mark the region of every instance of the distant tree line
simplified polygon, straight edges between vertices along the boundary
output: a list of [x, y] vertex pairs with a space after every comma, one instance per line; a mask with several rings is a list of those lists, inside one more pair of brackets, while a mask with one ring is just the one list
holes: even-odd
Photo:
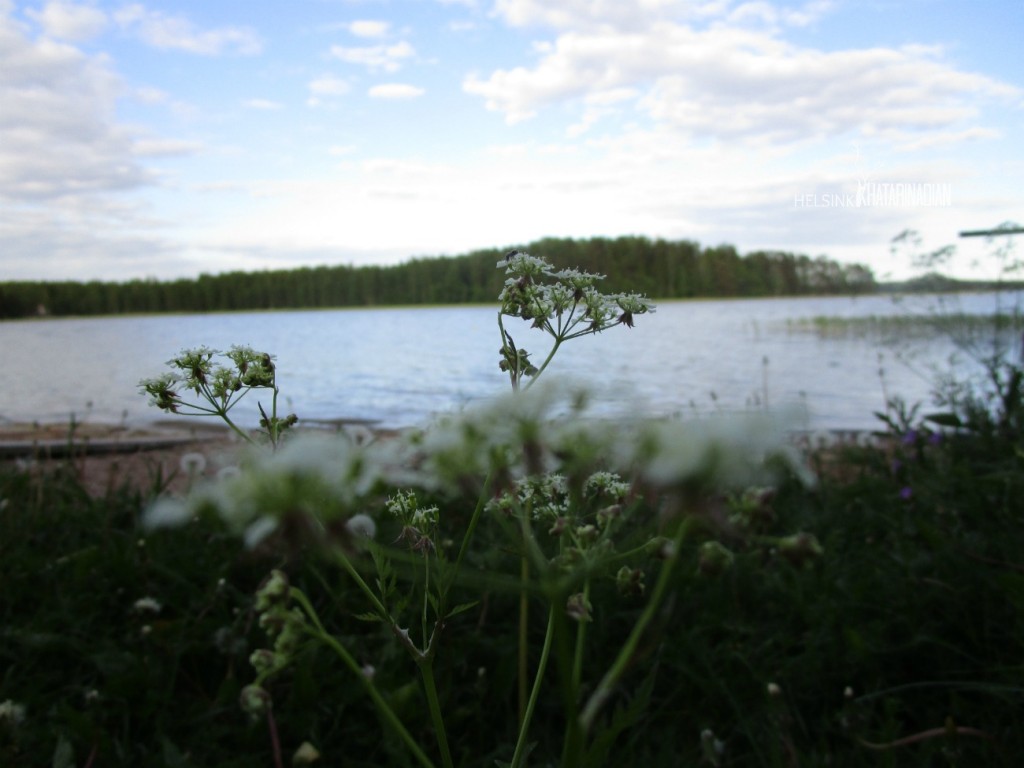
[[[166, 281], [152, 279], [121, 282], [60, 282], [38, 281], [0, 282], [0, 317], [10, 318], [40, 315], [81, 315], [341, 307], [419, 304], [493, 303], [503, 284], [504, 274], [495, 265], [509, 249], [487, 249], [456, 257], [417, 258], [395, 266], [325, 266], [258, 272], [235, 272]], [[862, 265], [841, 265], [828, 259], [775, 251], [758, 251], [742, 256], [731, 246], [702, 247], [693, 241], [665, 241], [633, 236], [610, 239], [544, 239], [519, 248], [562, 267], [574, 267], [606, 275], [602, 291], [637, 291], [656, 299], [700, 297], [746, 297], [873, 292], [877, 287], [872, 272]]]

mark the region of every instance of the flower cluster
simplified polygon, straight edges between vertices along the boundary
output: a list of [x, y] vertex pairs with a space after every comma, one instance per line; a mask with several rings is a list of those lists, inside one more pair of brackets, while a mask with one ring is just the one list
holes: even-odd
[[597, 332], [620, 323], [632, 327], [633, 316], [654, 311], [654, 305], [637, 294], [603, 294], [595, 286], [605, 276], [574, 269], [555, 270], [547, 260], [514, 250], [496, 264], [498, 268], [504, 268], [507, 276], [503, 289], [499, 296], [502, 314], [534, 322], [533, 327], [542, 328], [556, 335], [569, 328], [575, 331], [574, 335]]
[[[276, 413], [276, 369], [271, 355], [256, 351], [247, 346], [233, 346], [223, 355], [231, 365], [213, 362], [219, 352], [204, 346], [183, 351], [167, 363], [173, 371], [140, 382], [140, 391], [149, 397], [151, 404], [169, 413], [188, 415], [221, 417], [238, 432], [248, 439], [230, 420], [228, 414], [246, 394], [255, 389], [272, 390], [275, 404], [269, 416], [260, 404], [262, 417], [260, 426], [269, 433], [275, 445], [279, 433], [298, 422], [294, 413], [279, 419]], [[186, 400], [185, 393], [192, 393], [194, 401]]]
[[145, 512], [144, 523], [149, 529], [178, 526], [204, 514], [219, 516], [234, 531], [242, 534], [247, 545], [253, 548], [285, 523], [307, 535], [339, 537], [343, 544], [360, 537], [372, 538], [375, 531], [373, 520], [364, 514], [372, 494], [383, 488], [400, 487], [414, 482], [417, 476], [409, 467], [412, 460], [410, 447], [399, 439], [358, 445], [342, 437], [323, 434], [304, 434], [289, 442], [276, 452], [249, 449], [238, 472], [197, 484], [184, 498], [161, 497]]
[[502, 337], [500, 369], [510, 375], [513, 387], [517, 389], [522, 378], [538, 376], [552, 356], [539, 367], [531, 364], [528, 351], [517, 346], [501, 320], [501, 316], [514, 317], [531, 322], [531, 327], [542, 329], [554, 339], [555, 345], [551, 355], [562, 342], [588, 334], [596, 333], [617, 325], [634, 326], [634, 316], [654, 311], [654, 305], [638, 294], [603, 294], [594, 285], [605, 277], [575, 269], [557, 270], [546, 260], [513, 250], [497, 263], [497, 267], [505, 269], [507, 277], [500, 295], [499, 325]]
[[419, 506], [410, 492], [419, 489], [432, 493], [479, 493], [490, 475], [492, 489], [516, 493], [516, 505], [529, 504], [534, 513], [555, 522], [569, 494], [608, 499], [592, 523], [604, 526], [635, 480], [656, 491], [743, 488], [771, 479], [780, 468], [811, 480], [785, 436], [783, 420], [765, 413], [729, 416], [721, 415], [695, 420], [602, 419], [587, 410], [592, 400], [588, 390], [563, 386], [537, 386], [441, 420], [429, 429], [363, 445], [329, 435], [299, 435], [276, 453], [254, 452], [238, 474], [197, 485], [183, 500], [161, 499], [148, 510], [145, 521], [150, 527], [180, 525], [201, 514], [213, 511], [254, 545], [278, 527], [285, 517], [303, 516], [309, 530], [329, 535], [355, 515], [364, 514], [390, 492], [389, 510], [406, 525], [425, 530], [436, 524], [436, 508]]
[[439, 519], [439, 509], [436, 505], [426, 506], [420, 505], [414, 492], [408, 490], [400, 491], [388, 498], [385, 504], [386, 510], [402, 524], [402, 530], [399, 538], [408, 543], [412, 550], [427, 553], [435, 549], [435, 540]]
[[291, 587], [287, 577], [282, 571], [274, 569], [257, 590], [254, 608], [259, 625], [273, 642], [272, 648], [261, 648], [252, 653], [249, 660], [256, 673], [255, 681], [243, 689], [240, 696], [240, 706], [249, 716], [256, 717], [267, 712], [273, 706], [271, 697], [262, 684], [266, 679], [285, 668], [297, 651], [305, 629], [305, 615], [297, 608], [291, 606]]

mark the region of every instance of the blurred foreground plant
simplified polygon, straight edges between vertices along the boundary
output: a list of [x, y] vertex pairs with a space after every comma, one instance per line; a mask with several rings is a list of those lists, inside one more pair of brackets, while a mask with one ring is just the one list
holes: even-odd
[[[771, 483], [780, 473], [807, 478], [777, 419], [768, 413], [694, 421], [602, 418], [592, 411], [593, 389], [565, 386], [533, 386], [564, 342], [618, 325], [632, 327], [634, 317], [653, 309], [641, 296], [600, 294], [593, 285], [601, 277], [572, 270], [556, 271], [542, 260], [515, 251], [497, 265], [510, 275], [501, 296], [502, 370], [509, 374], [514, 392], [422, 430], [364, 444], [328, 436], [298, 436], [276, 452], [253, 452], [242, 472], [217, 483], [197, 486], [185, 499], [161, 498], [145, 514], [148, 527], [181, 525], [199, 515], [217, 515], [252, 546], [311, 552], [340, 567], [362, 595], [364, 606], [350, 612], [355, 619], [380, 625], [417, 669], [441, 766], [472, 763], [481, 756], [451, 751], [445, 714], [458, 703], [436, 680], [435, 666], [472, 610], [481, 626], [492, 594], [519, 599], [518, 660], [520, 699], [513, 746], [498, 764], [520, 768], [532, 750], [531, 727], [553, 663], [564, 724], [560, 763], [565, 766], [600, 765], [606, 747], [601, 727], [624, 728], [642, 713], [642, 691], [634, 715], [607, 714], [608, 704], [639, 660], [641, 645], [657, 633], [658, 616], [684, 584], [722, 572], [733, 561], [730, 546], [776, 553], [802, 566], [822, 552], [811, 534], [775, 538], [753, 523], [765, 501], [737, 502], [733, 520], [722, 514], [723, 493]], [[290, 583], [286, 568], [275, 571], [259, 591], [255, 608], [269, 644], [251, 656], [256, 678], [241, 696], [244, 710], [273, 724], [271, 684], [309, 647], [327, 648], [351, 671], [410, 757], [425, 768], [436, 764], [402, 717], [395, 694], [378, 686], [378, 668], [392, 657], [377, 645], [327, 627], [310, 595]], [[181, 383], [211, 404], [201, 411], [226, 418], [234, 393], [245, 387], [274, 386], [269, 355], [259, 369], [270, 378], [247, 379], [240, 363], [227, 372], [209, 366], [212, 352], [202, 349], [171, 361], [183, 374], [143, 385], [159, 406], [176, 413], [183, 405], [174, 387]], [[607, 650], [600, 667], [588, 668], [591, 625], [610, 610], [598, 600], [631, 607], [636, 617], [617, 649]], [[538, 369], [504, 327], [502, 317], [519, 317], [553, 336], [553, 347]], [[547, 619], [531, 682], [527, 614], [538, 604]], [[678, 568], [685, 547], [700, 548], [700, 567], [687, 575]]]

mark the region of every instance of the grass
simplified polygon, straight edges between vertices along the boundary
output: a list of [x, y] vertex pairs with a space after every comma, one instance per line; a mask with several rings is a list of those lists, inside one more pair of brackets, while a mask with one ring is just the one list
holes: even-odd
[[790, 319], [786, 321], [786, 330], [795, 333], [813, 333], [823, 338], [849, 337], [878, 339], [883, 338], [905, 340], [955, 332], [954, 337], [982, 334], [990, 336], [993, 331], [1018, 333], [1024, 329], [1024, 318], [1018, 313], [976, 314], [944, 312], [929, 314], [904, 313], [892, 315], [867, 315], [852, 317], [824, 316]]
[[[962, 432], [938, 438], [924, 430], [893, 435], [875, 445], [830, 446], [808, 456], [821, 480], [814, 490], [783, 482], [771, 506], [773, 531], [814, 531], [826, 555], [800, 566], [762, 548], [738, 549], [733, 566], [715, 577], [697, 577], [698, 549], [688, 550], [674, 594], [641, 645], [600, 726], [586, 765], [721, 766], [1010, 766], [1024, 750], [1024, 486], [1020, 435]], [[66, 463], [27, 473], [9, 464], [0, 469], [0, 699], [24, 706], [24, 719], [0, 718], [0, 764], [14, 766], [273, 766], [275, 757], [265, 722], [250, 723], [237, 706], [240, 689], [253, 679], [247, 655], [261, 643], [250, 597], [270, 568], [283, 567], [362, 663], [373, 663], [377, 687], [422, 745], [434, 745], [425, 698], [401, 651], [381, 625], [352, 618], [352, 584], [305, 553], [272, 548], [249, 553], [211, 519], [145, 537], [137, 524], [147, 494], [122, 488], [92, 499]], [[453, 619], [444, 639], [450, 646], [435, 671], [456, 765], [485, 766], [506, 758], [516, 738], [516, 648], [519, 596], [498, 591], [472, 595], [481, 604]], [[283, 677], [272, 682], [274, 718], [286, 762], [303, 741], [316, 746], [324, 765], [371, 766], [412, 764], [405, 751], [387, 733], [347, 671], [324, 650], [311, 649]], [[615, 596], [614, 584], [595, 582], [587, 668], [604, 668], [637, 619], [641, 605]], [[562, 703], [554, 696], [538, 700], [531, 766], [556, 765], [564, 729]], [[530, 624], [530, 658], [539, 656], [545, 622], [538, 614]], [[473, 554], [480, 566], [515, 553]], [[136, 603], [143, 597], [160, 603], [158, 613]], [[458, 519], [470, 509], [445, 510]]]

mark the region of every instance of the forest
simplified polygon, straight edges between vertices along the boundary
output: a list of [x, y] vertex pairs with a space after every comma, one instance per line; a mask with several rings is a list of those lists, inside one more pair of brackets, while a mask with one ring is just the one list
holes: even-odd
[[[252, 272], [234, 272], [176, 280], [136, 279], [123, 282], [27, 281], [0, 281], [0, 318], [144, 313], [323, 308], [492, 302], [499, 292], [505, 277], [495, 266], [509, 249], [492, 248], [454, 257], [421, 257], [393, 266], [324, 266]], [[573, 267], [607, 276], [602, 289], [612, 291], [632, 290], [656, 299], [712, 297], [746, 297], [865, 293], [878, 289], [872, 271], [863, 265], [841, 265], [823, 256], [814, 257], [776, 251], [756, 251], [742, 256], [730, 245], [704, 247], [690, 240], [672, 241], [630, 236], [584, 239], [547, 238], [516, 248], [547, 259], [560, 268]]]

